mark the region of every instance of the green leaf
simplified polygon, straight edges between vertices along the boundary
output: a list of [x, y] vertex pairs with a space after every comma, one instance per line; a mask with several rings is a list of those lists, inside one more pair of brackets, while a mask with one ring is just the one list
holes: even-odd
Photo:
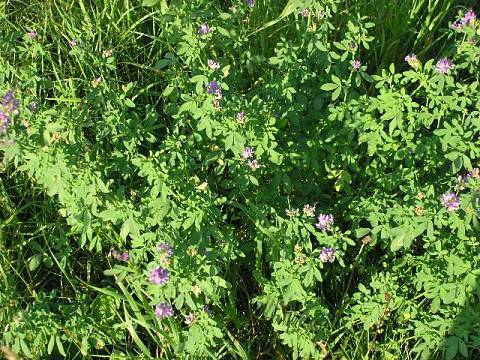
[[408, 247], [410, 244], [412, 239], [410, 235], [409, 228], [410, 227], [404, 226], [400, 226], [395, 228], [391, 229], [391, 236], [393, 239], [391, 243], [390, 249], [395, 252], [404, 247]]
[[142, 2], [142, 6], [146, 7], [150, 7], [155, 5], [161, 0], [143, 0]]
[[332, 97], [332, 101], [335, 101], [340, 95], [341, 91], [341, 87], [339, 87], [333, 92]]
[[460, 354], [466, 358], [468, 358], [469, 357], [468, 352], [467, 346], [466, 345], [463, 340], [462, 341], [459, 337], [459, 350]]
[[440, 307], [440, 299], [439, 297], [435, 297], [432, 301], [430, 309], [431, 312], [435, 314], [436, 313], [439, 311]]
[[371, 229], [367, 228], [359, 228], [355, 230], [355, 235], [357, 238], [361, 238], [370, 233], [371, 231]]
[[126, 360], [127, 358], [125, 354], [118, 350], [116, 350], [110, 355], [109, 360]]
[[28, 263], [29, 270], [32, 271], [36, 270], [38, 268], [42, 261], [42, 254], [37, 254], [33, 256], [32, 256]]
[[446, 350], [445, 355], [445, 360], [453, 360], [456, 356], [458, 352], [459, 348], [459, 338], [455, 336], [452, 336], [448, 337], [445, 343]]
[[57, 348], [59, 352], [62, 356], [66, 357], [66, 354], [62, 343], [61, 340], [60, 336], [56, 336], [56, 342]]
[[52, 353], [55, 342], [55, 335], [51, 335], [48, 343], [47, 349], [47, 353], [50, 355]]
[[28, 346], [24, 340], [25, 339], [20, 339], [20, 345], [23, 352], [28, 358], [33, 358], [33, 356], [28, 347]]
[[252, 175], [248, 175], [248, 177], [251, 183], [256, 186], [259, 186], [258, 180], [253, 176]]
[[330, 83], [326, 83], [321, 86], [321, 90], [327, 91], [331, 91], [338, 88], [339, 86], [338, 84]]
[[336, 76], [332, 74], [331, 78], [333, 82], [334, 83], [340, 86], [341, 85], [341, 81], [340, 78], [339, 78]]
[[135, 104], [131, 99], [127, 98], [125, 100], [125, 105], [131, 108], [135, 108]]
[[168, 85], [162, 93], [163, 98], [164, 97], [167, 97], [173, 92], [174, 88], [173, 86], [169, 85]]

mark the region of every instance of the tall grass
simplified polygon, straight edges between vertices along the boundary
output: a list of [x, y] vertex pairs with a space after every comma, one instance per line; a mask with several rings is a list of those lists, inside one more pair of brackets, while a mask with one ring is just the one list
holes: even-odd
[[367, 55], [372, 70], [377, 73], [379, 69], [388, 67], [392, 63], [402, 63], [405, 56], [411, 53], [415, 53], [423, 57], [434, 56], [443, 52], [446, 43], [445, 39], [449, 37], [450, 32], [446, 31], [448, 25], [460, 10], [464, 10], [475, 5], [475, 1], [468, 0], [460, 2], [452, 0], [395, 0], [391, 1], [373, 0], [346, 0], [345, 4], [348, 11], [356, 12], [375, 20], [376, 25], [372, 35], [376, 38], [372, 48]]

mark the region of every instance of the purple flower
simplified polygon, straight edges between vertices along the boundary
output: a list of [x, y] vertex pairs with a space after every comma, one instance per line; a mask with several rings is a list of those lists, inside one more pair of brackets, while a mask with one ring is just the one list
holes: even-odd
[[253, 7], [254, 5], [255, 0], [247, 0], [247, 2], [248, 6]]
[[452, 30], [460, 30], [464, 28], [465, 26], [472, 25], [476, 22], [477, 18], [476, 14], [470, 9], [471, 10], [467, 11], [461, 19], [453, 22], [451, 26]]
[[330, 247], [323, 247], [321, 252], [320, 257], [321, 262], [325, 263], [328, 262], [333, 263], [335, 260], [335, 249], [334, 249]]
[[36, 31], [31, 31], [27, 33], [27, 35], [31, 40], [32, 38], [32, 40], [36, 38], [38, 34], [37, 33]]
[[203, 306], [203, 311], [208, 314], [211, 314], [212, 312], [212, 311], [209, 306], [210, 305], [206, 304]]
[[112, 250], [111, 255], [112, 253], [112, 258], [113, 256], [116, 260], [121, 261], [127, 262], [130, 260], [130, 256], [128, 252], [121, 253], [115, 250]]
[[461, 20], [462, 25], [468, 25], [473, 24], [476, 20], [477, 19], [476, 15], [471, 8], [470, 10], [466, 12], [464, 16]]
[[318, 217], [318, 223], [314, 225], [320, 230], [331, 230], [334, 220], [333, 215], [329, 214], [320, 214]]
[[463, 25], [458, 21], [454, 21], [451, 25], [451, 29], [454, 30], [458, 30], [463, 28]]
[[256, 159], [248, 161], [247, 166], [251, 168], [251, 169], [255, 171], [256, 170], [260, 168], [260, 166], [259, 162]]
[[10, 122], [10, 117], [6, 114], [2, 112], [0, 112], [0, 135], [6, 130]]
[[441, 200], [442, 205], [445, 207], [448, 212], [451, 212], [459, 209], [460, 207], [460, 200], [458, 196], [453, 192], [448, 192], [444, 194], [443, 193]]
[[246, 118], [245, 112], [241, 111], [242, 112], [238, 112], [236, 116], [236, 119], [239, 124], [244, 124], [245, 122], [245, 116]]
[[161, 285], [165, 285], [168, 281], [170, 276], [170, 272], [168, 270], [161, 267], [157, 267], [157, 268], [151, 271], [149, 277], [150, 281], [154, 284]]
[[212, 81], [208, 83], [206, 87], [207, 91], [208, 94], [212, 94], [216, 96], [217, 99], [221, 99], [222, 97], [222, 90], [220, 84], [216, 81]]
[[436, 71], [443, 74], [447, 74], [453, 66], [453, 65], [452, 61], [447, 58], [443, 58], [438, 61], [436, 65]]
[[210, 69], [215, 70], [220, 68], [220, 64], [214, 60], [210, 59], [208, 61], [208, 65]]
[[204, 23], [200, 25], [198, 32], [199, 33], [197, 34], [204, 35], [208, 34], [212, 32], [212, 30], [208, 25], [207, 23]]
[[306, 204], [303, 208], [303, 212], [306, 216], [311, 217], [315, 217], [315, 213], [316, 209], [315, 206], [311, 206], [308, 204]]
[[190, 326], [195, 320], [196, 318], [195, 314], [191, 313], [190, 313], [186, 316], [185, 317], [185, 323]]
[[353, 69], [357, 71], [359, 70], [361, 66], [361, 62], [358, 60], [353, 60], [352, 63]]
[[174, 315], [174, 311], [171, 305], [165, 303], [161, 303], [156, 307], [155, 312], [156, 316], [161, 320], [172, 316]]
[[173, 249], [170, 243], [162, 243], [158, 245], [158, 250], [160, 253], [160, 260], [162, 264], [169, 264], [170, 259], [173, 255]]
[[165, 257], [169, 258], [173, 256], [173, 249], [171, 244], [167, 243], [160, 243], [158, 246], [158, 250], [161, 254], [167, 256]]
[[286, 209], [285, 211], [287, 216], [290, 216], [288, 217], [293, 218], [297, 216], [298, 214], [298, 209], [293, 208], [291, 209]]
[[242, 155], [244, 159], [248, 159], [252, 157], [254, 154], [254, 149], [250, 147], [245, 147], [245, 149], [243, 151]]
[[420, 63], [415, 54], [410, 54], [405, 57], [405, 61], [413, 68], [416, 69], [419, 67]]
[[68, 43], [70, 47], [71, 48], [75, 48], [78, 44], [78, 43], [76, 39], [73, 39], [68, 42]]
[[348, 43], [348, 48], [351, 50], [355, 50], [357, 47], [356, 43], [352, 41]]
[[467, 181], [473, 178], [476, 179], [480, 179], [480, 170], [477, 168], [473, 168], [472, 170], [468, 172], [466, 176], [467, 180]]
[[3, 96], [2, 101], [2, 105], [6, 113], [11, 113], [15, 112], [18, 108], [19, 104], [18, 100], [14, 97], [12, 90], [10, 90]]
[[305, 18], [307, 18], [309, 16], [310, 12], [308, 8], [304, 8], [300, 13], [301, 16]]

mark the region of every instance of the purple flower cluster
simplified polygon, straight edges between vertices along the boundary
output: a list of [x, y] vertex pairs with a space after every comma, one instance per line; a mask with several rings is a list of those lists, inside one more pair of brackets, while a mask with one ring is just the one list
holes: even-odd
[[469, 9], [464, 15], [461, 19], [452, 23], [451, 28], [454, 30], [458, 30], [462, 29], [466, 26], [473, 26], [477, 19], [477, 17], [475, 13], [472, 9]]
[[31, 40], [35, 39], [37, 36], [38, 35], [36, 31], [33, 30], [33, 31], [28, 32], [27, 35]]
[[170, 277], [170, 273], [168, 270], [161, 267], [157, 267], [157, 268], [151, 271], [149, 277], [151, 283], [164, 286], [168, 281]]
[[204, 23], [200, 25], [198, 32], [199, 35], [206, 35], [212, 32], [212, 30], [207, 23]]
[[460, 200], [458, 196], [453, 192], [448, 192], [444, 194], [443, 193], [441, 200], [442, 205], [445, 207], [448, 212], [457, 211], [460, 207]]
[[301, 16], [305, 18], [309, 18], [308, 17], [310, 14], [310, 12], [308, 8], [304, 8], [300, 13]]
[[464, 190], [468, 186], [470, 181], [473, 180], [479, 180], [480, 178], [480, 170], [477, 168], [473, 168], [472, 170], [468, 172], [465, 176], [458, 176], [455, 188], [455, 190], [457, 193], [462, 190]]
[[70, 47], [70, 48], [74, 48], [78, 45], [78, 41], [75, 39], [71, 39], [68, 43]]
[[174, 315], [174, 311], [172, 306], [166, 303], [161, 303], [156, 307], [155, 312], [156, 316], [161, 320], [172, 316]]
[[10, 117], [6, 114], [2, 112], [0, 112], [0, 135], [7, 129], [10, 122]]
[[320, 261], [324, 263], [329, 262], [329, 263], [333, 263], [335, 260], [335, 249], [330, 247], [323, 247], [320, 256]]
[[253, 7], [255, 2], [255, 0], [247, 0], [247, 2], [248, 6]]
[[465, 177], [467, 182], [468, 181], [471, 179], [474, 179], [479, 180], [480, 178], [480, 169], [476, 168], [474, 168], [470, 171], [469, 171]]
[[410, 54], [405, 57], [405, 61], [413, 68], [417, 70], [420, 65], [420, 63], [415, 54]]
[[160, 243], [158, 246], [158, 251], [162, 254], [164, 254], [169, 258], [173, 256], [173, 248], [171, 244], [167, 243]]
[[315, 217], [315, 215], [316, 207], [308, 204], [305, 204], [303, 208], [303, 212], [306, 216], [311, 217]]
[[286, 209], [285, 211], [286, 215], [290, 217], [291, 218], [293, 218], [297, 216], [299, 212], [298, 213], [298, 209], [294, 208], [290, 208], [292, 209]]
[[111, 253], [112, 257], [119, 261], [122, 261], [127, 262], [130, 260], [130, 256], [128, 252], [121, 253], [115, 250], [112, 250]]
[[360, 70], [362, 64], [361, 63], [359, 60], [354, 60], [353, 59], [352, 64], [353, 69], [357, 71]]
[[161, 261], [163, 264], [167, 264], [172, 256], [173, 256], [173, 248], [171, 244], [167, 243], [160, 243], [158, 246], [158, 250], [160, 254], [161, 260]]
[[[247, 165], [250, 169], [255, 170], [259, 169], [260, 167], [260, 165], [257, 159], [251, 159], [252, 158], [254, 155], [255, 151], [253, 148], [249, 147], [245, 147], [242, 154], [243, 159], [249, 161], [247, 161]], [[250, 160], [247, 159], [250, 159], [252, 160]]]
[[318, 223], [314, 225], [320, 230], [331, 230], [333, 225], [334, 220], [333, 215], [329, 214], [320, 214], [318, 217]]
[[19, 104], [18, 100], [14, 97], [12, 90], [10, 90], [3, 96], [2, 101], [2, 105], [5, 112], [9, 113], [13, 113], [17, 111]]
[[214, 60], [210, 59], [209, 59], [207, 63], [209, 68], [213, 70], [215, 70], [220, 68], [220, 64]]
[[248, 159], [252, 157], [253, 156], [255, 152], [253, 148], [249, 147], [245, 147], [245, 149], [243, 151], [242, 155], [244, 159]]
[[189, 325], [190, 326], [196, 319], [196, 318], [195, 314], [191, 313], [190, 313], [186, 316], [185, 317], [185, 324]]
[[260, 168], [260, 165], [257, 159], [253, 159], [255, 160], [251, 160], [247, 162], [247, 166], [251, 168], [250, 169], [254, 170], [254, 171]]
[[2, 98], [2, 111], [0, 111], [0, 135], [7, 129], [11, 121], [11, 115], [17, 113], [19, 104], [18, 100], [13, 96], [13, 91], [9, 90]]
[[238, 112], [236, 116], [237, 123], [242, 124], [246, 123], [245, 122], [246, 115], [244, 111], [240, 111], [242, 112]]
[[206, 89], [208, 94], [211, 94], [216, 96], [216, 99], [221, 99], [222, 97], [222, 90], [220, 84], [216, 81], [212, 81], [207, 84]]
[[453, 65], [452, 61], [451, 60], [447, 58], [443, 58], [438, 61], [436, 65], [436, 71], [443, 74], [446, 74], [452, 69]]
[[[243, 159], [248, 161], [247, 162], [247, 166], [254, 171], [260, 168], [260, 165], [257, 159], [252, 159], [251, 158], [254, 156], [255, 151], [253, 148], [249, 147], [245, 147], [242, 154]], [[249, 160], [247, 159], [250, 159], [252, 160]]]

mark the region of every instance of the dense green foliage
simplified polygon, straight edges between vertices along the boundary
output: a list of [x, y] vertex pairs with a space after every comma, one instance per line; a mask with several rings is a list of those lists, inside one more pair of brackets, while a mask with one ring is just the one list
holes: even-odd
[[408, 0], [388, 2], [377, 0], [253, 0], [143, 0], [80, 0], [1, 3], [0, 48], [0, 112], [2, 172], [0, 186], [0, 344], [3, 352], [28, 358], [193, 359], [414, 359], [480, 357], [479, 218], [480, 48], [477, 43], [480, 27], [469, 2]]

